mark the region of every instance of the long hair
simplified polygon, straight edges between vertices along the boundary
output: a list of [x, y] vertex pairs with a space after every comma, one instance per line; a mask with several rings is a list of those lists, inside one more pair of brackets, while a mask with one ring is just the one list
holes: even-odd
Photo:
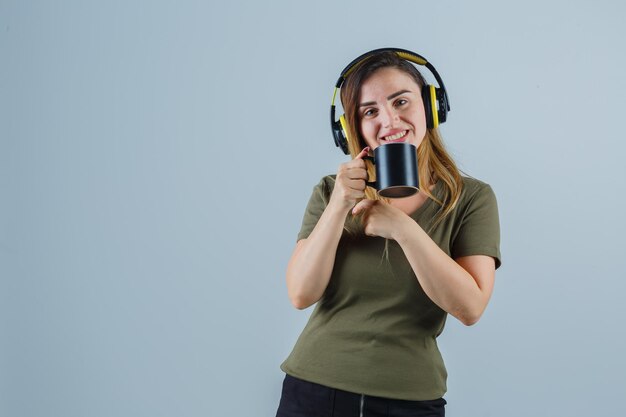
[[[446, 150], [441, 136], [437, 128], [428, 129], [421, 143], [417, 149], [418, 173], [420, 190], [440, 205], [439, 213], [432, 227], [434, 227], [452, 211], [458, 202], [462, 189], [462, 179], [459, 171], [454, 161]], [[351, 157], [355, 158], [366, 145], [360, 130], [359, 109], [361, 90], [363, 83], [376, 72], [383, 68], [394, 68], [404, 72], [413, 78], [421, 90], [427, 83], [415, 66], [398, 56], [393, 52], [381, 52], [370, 56], [356, 66], [346, 78], [341, 88], [341, 100], [348, 126], [348, 145]], [[439, 180], [443, 182], [443, 196], [440, 200], [430, 192], [428, 186]], [[378, 196], [375, 189], [367, 187], [365, 193], [367, 199], [382, 200], [387, 200]], [[369, 178], [375, 178], [375, 170], [372, 162], [366, 161]]]

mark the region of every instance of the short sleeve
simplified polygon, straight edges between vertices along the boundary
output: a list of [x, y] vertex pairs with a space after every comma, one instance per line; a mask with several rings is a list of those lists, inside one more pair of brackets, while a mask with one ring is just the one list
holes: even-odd
[[334, 178], [331, 176], [326, 176], [314, 187], [304, 214], [300, 231], [298, 234], [297, 239], [299, 240], [307, 238], [313, 230], [328, 204], [330, 194], [334, 185]]
[[457, 234], [452, 243], [451, 250], [451, 254], [453, 258], [474, 255], [485, 255], [493, 257], [495, 260], [496, 269], [500, 267], [501, 263], [500, 244], [500, 230], [498, 208], [496, 198], [492, 189], [488, 184], [480, 183], [480, 185], [469, 198], [467, 205], [464, 208]]

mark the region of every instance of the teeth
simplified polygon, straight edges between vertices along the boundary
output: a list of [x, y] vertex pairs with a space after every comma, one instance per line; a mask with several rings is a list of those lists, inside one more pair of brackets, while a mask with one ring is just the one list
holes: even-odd
[[402, 132], [389, 136], [385, 137], [384, 139], [388, 141], [391, 141], [399, 139], [406, 135], [406, 131], [402, 131]]

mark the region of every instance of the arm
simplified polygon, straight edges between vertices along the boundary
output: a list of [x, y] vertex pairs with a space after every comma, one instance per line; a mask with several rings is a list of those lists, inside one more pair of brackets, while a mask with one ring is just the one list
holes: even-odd
[[299, 309], [304, 309], [318, 301], [324, 293], [330, 279], [335, 259], [336, 250], [341, 236], [346, 215], [348, 211], [329, 205], [325, 210], [309, 237], [298, 241], [288, 264], [286, 277], [289, 298], [294, 306]]
[[286, 276], [288, 295], [295, 308], [302, 309], [306, 308], [318, 301], [322, 296], [329, 282], [334, 264], [337, 247], [342, 234], [345, 220], [348, 213], [358, 200], [364, 196], [366, 174], [365, 163], [361, 158], [367, 154], [367, 147], [353, 160], [340, 166], [338, 171], [334, 188], [329, 202], [310, 235], [298, 242], [288, 264]]
[[433, 302], [466, 325], [471, 325], [477, 322], [485, 309], [492, 292], [495, 278], [495, 262], [491, 256], [477, 255], [461, 257], [455, 260], [446, 254], [415, 221], [399, 209], [380, 201], [363, 200], [354, 208], [353, 213], [364, 212], [365, 233], [372, 236], [377, 236], [396, 240], [402, 249], [424, 291]]
[[479, 320], [487, 305], [492, 293], [495, 279], [495, 263], [493, 258], [483, 255], [475, 255], [457, 258], [455, 261], [439, 248], [416, 222], [406, 216], [408, 220], [404, 227], [399, 227], [394, 238], [402, 248], [425, 293], [439, 306], [468, 326], [474, 324]]

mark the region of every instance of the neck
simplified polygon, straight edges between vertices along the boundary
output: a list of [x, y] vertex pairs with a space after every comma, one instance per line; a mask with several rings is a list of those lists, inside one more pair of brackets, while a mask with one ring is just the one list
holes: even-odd
[[[422, 206], [429, 198], [423, 191], [421, 191], [409, 197], [394, 199], [390, 199], [390, 204], [395, 207], [401, 210], [405, 213], [410, 215]], [[428, 186], [429, 191], [432, 191], [434, 187], [434, 183]]]

